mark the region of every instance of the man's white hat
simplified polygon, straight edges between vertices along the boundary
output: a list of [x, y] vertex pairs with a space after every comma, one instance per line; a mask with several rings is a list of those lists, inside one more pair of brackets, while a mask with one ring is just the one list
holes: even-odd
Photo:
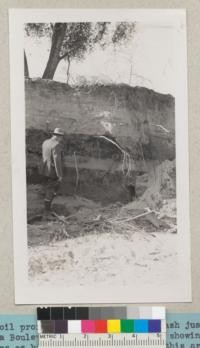
[[55, 128], [53, 132], [54, 135], [58, 135], [63, 136], [64, 134], [64, 132], [59, 128]]

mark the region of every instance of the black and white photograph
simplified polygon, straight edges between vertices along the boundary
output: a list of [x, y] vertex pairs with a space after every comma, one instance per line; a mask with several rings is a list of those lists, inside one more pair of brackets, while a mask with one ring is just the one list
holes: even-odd
[[89, 301], [106, 303], [141, 302], [186, 302], [191, 301], [188, 179], [187, 88], [186, 18], [184, 10], [81, 10], [58, 9], [54, 10], [21, 10], [11, 9], [10, 14], [10, 75], [11, 83], [13, 224], [15, 269], [15, 303], [85, 303]]

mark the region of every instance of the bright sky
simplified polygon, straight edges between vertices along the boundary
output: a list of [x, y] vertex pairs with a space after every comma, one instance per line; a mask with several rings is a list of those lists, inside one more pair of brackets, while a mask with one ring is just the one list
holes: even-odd
[[[179, 48], [179, 40], [180, 30], [171, 25], [164, 25], [160, 23], [156, 25], [138, 23], [136, 32], [133, 40], [126, 46], [121, 47], [115, 53], [111, 47], [103, 50], [98, 47], [94, 52], [86, 56], [82, 62], [72, 61], [71, 66], [71, 83], [77, 80], [77, 77], [84, 77], [90, 80], [117, 83], [126, 83], [135, 86], [144, 86], [164, 94], [169, 93], [175, 95], [176, 77], [176, 52]], [[46, 38], [29, 38], [25, 39], [25, 47], [29, 68], [30, 77], [41, 77], [46, 65], [48, 59], [50, 44], [50, 40]], [[67, 64], [64, 60], [60, 62], [55, 74], [54, 80], [66, 82], [66, 76]]]

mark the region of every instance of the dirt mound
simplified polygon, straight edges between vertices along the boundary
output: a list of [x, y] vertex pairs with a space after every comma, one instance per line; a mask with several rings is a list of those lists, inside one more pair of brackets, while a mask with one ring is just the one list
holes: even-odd
[[152, 161], [148, 170], [148, 182], [145, 174], [145, 179], [143, 184], [146, 183], [147, 187], [143, 194], [138, 201], [134, 202], [135, 208], [140, 207], [148, 207], [152, 209], [161, 209], [164, 200], [172, 199], [176, 197], [176, 172], [175, 161], [169, 161], [167, 160], [156, 166]]

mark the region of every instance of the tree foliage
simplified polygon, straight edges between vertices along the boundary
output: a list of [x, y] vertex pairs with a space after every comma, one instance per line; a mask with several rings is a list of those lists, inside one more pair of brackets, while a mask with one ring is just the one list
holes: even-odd
[[76, 58], [81, 59], [83, 58], [85, 53], [91, 46], [92, 42], [91, 43], [92, 39], [91, 23], [67, 23], [66, 26], [66, 31], [65, 35], [60, 52], [60, 58], [62, 59], [66, 57], [69, 58]]
[[116, 23], [116, 27], [112, 37], [112, 40], [113, 44], [117, 44], [127, 42], [132, 38], [135, 31], [135, 25], [134, 23], [124, 22], [118, 22], [120, 23]]
[[53, 27], [54, 25], [50, 23], [28, 23], [26, 24], [25, 25], [25, 34], [28, 36], [35, 36], [39, 37], [48, 36], [50, 37], [51, 36], [53, 31]]
[[125, 43], [132, 38], [135, 28], [135, 23], [122, 22], [118, 22], [114, 24], [109, 22], [74, 22], [72, 23], [29, 23], [25, 25], [25, 33], [27, 36], [48, 37], [51, 39], [51, 46], [48, 61], [42, 78], [53, 79], [55, 72], [60, 61], [63, 59], [67, 60], [68, 64], [68, 80], [69, 78], [69, 69], [71, 61], [75, 59], [80, 60], [84, 59], [86, 53], [91, 52], [98, 43], [103, 49], [112, 44], [115, 46], [121, 43]]

